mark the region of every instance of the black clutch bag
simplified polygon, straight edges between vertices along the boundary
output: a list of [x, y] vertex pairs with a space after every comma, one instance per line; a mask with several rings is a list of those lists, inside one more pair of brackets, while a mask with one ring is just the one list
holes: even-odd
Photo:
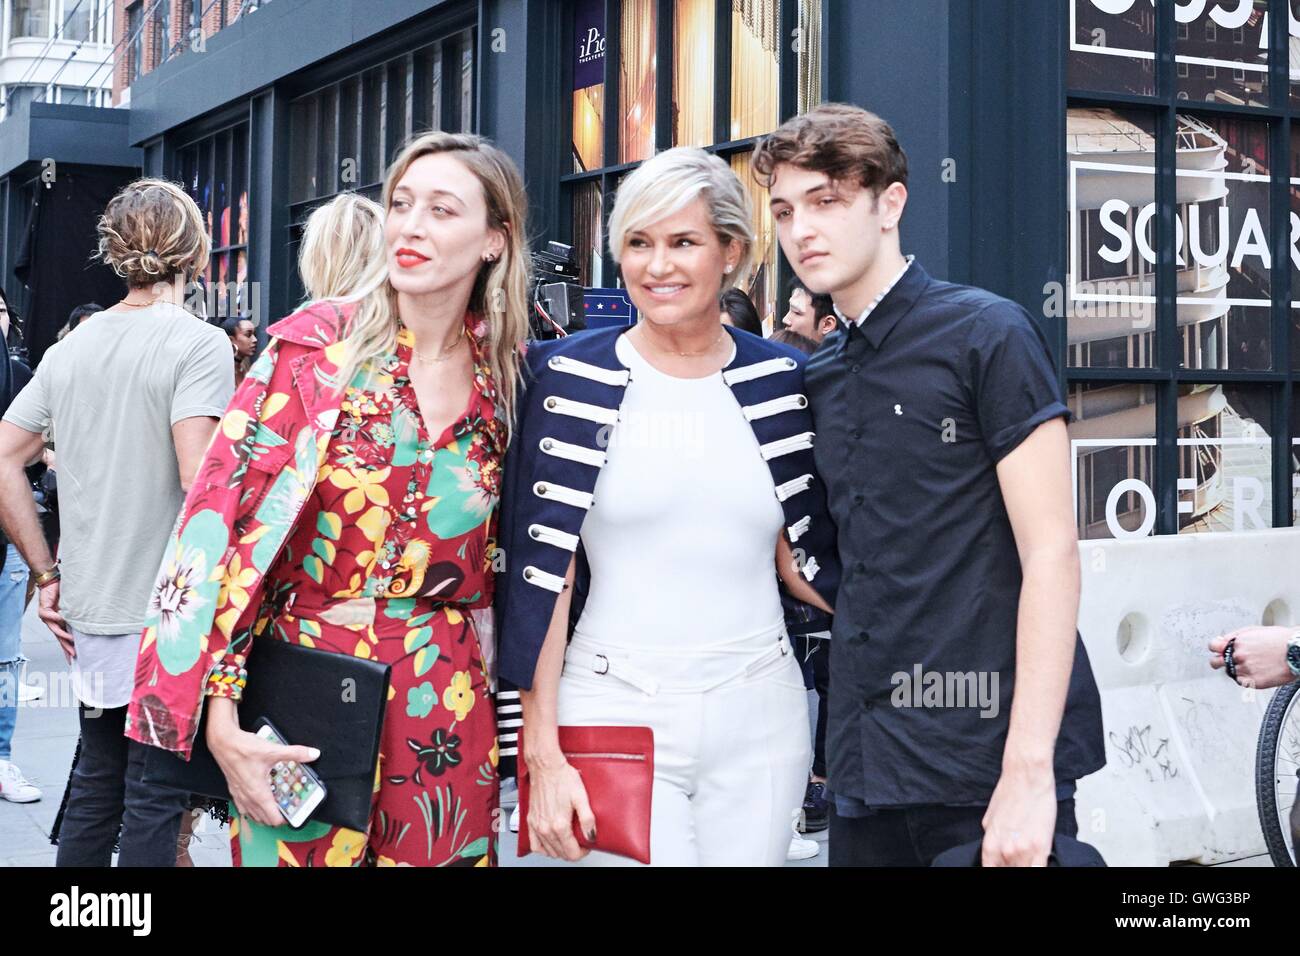
[[[241, 728], [252, 733], [265, 717], [283, 734], [289, 744], [316, 747], [322, 755], [310, 765], [323, 782], [328, 793], [311, 818], [363, 832], [369, 821], [384, 712], [389, 687], [390, 667], [385, 664], [263, 637], [254, 643], [248, 658], [249, 680], [238, 708]], [[149, 747], [143, 777], [146, 783], [214, 798], [230, 799], [224, 774], [206, 746], [204, 721], [201, 716], [189, 761], [167, 750]]]

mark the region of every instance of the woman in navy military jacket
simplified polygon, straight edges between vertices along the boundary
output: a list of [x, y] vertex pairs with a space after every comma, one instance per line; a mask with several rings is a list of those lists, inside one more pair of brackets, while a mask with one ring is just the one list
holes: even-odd
[[[573, 816], [589, 836], [597, 829], [581, 779], [558, 748], [557, 725], [649, 725], [656, 736], [650, 860], [657, 865], [781, 865], [810, 765], [809, 732], [804, 685], [785, 632], [779, 589], [830, 612], [840, 573], [823, 489], [812, 460], [813, 428], [803, 389], [803, 357], [798, 351], [722, 325], [718, 297], [748, 270], [754, 241], [748, 194], [724, 161], [695, 148], [677, 148], [652, 158], [623, 181], [610, 222], [610, 244], [641, 320], [635, 327], [592, 331], [531, 347], [525, 360], [526, 393], [505, 467], [499, 539], [506, 563], [496, 582], [499, 676], [520, 689], [532, 797], [527, 821], [533, 846], [552, 857], [605, 864], [629, 861], [583, 848], [572, 834]], [[512, 749], [503, 727], [503, 754]]]

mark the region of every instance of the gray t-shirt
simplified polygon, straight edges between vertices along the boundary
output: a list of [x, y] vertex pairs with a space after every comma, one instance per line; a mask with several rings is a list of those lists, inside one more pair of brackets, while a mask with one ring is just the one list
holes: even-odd
[[232, 349], [224, 332], [174, 305], [162, 303], [134, 312], [97, 312], [44, 354], [32, 380], [14, 400], [3, 420], [35, 433], [54, 426], [59, 490], [61, 609], [67, 622], [85, 635], [120, 635], [141, 630], [168, 536], [184, 501], [171, 426], [187, 417], [222, 417], [234, 390]]

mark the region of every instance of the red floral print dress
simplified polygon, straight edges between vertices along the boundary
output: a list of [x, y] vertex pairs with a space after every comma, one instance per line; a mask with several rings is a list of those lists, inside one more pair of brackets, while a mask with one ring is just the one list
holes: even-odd
[[[465, 413], [437, 436], [427, 434], [408, 375], [413, 337], [405, 327], [399, 331], [395, 353], [377, 363], [373, 378], [363, 368], [347, 389], [311, 497], [265, 583], [265, 600], [278, 610], [260, 640], [279, 639], [393, 665], [370, 826], [365, 833], [310, 820], [303, 828], [269, 827], [236, 818], [231, 828], [235, 865], [340, 866], [365, 865], [495, 865], [498, 784], [496, 726], [483, 659], [470, 609], [488, 607], [491, 599], [491, 563], [505, 426], [496, 416], [495, 391], [476, 334], [468, 336], [474, 356], [474, 383]], [[238, 587], [238, 569], [228, 569], [229, 586]], [[249, 681], [256, 681], [256, 654], [250, 658]]]

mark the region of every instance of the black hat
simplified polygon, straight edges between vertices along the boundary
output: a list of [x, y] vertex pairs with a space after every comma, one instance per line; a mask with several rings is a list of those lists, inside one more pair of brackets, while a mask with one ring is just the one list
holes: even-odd
[[[1099, 852], [1090, 845], [1058, 832], [1054, 838], [1047, 865], [1066, 867], [1105, 867], [1106, 863]], [[940, 853], [930, 864], [934, 867], [980, 867], [981, 863], [982, 840], [955, 847]]]

